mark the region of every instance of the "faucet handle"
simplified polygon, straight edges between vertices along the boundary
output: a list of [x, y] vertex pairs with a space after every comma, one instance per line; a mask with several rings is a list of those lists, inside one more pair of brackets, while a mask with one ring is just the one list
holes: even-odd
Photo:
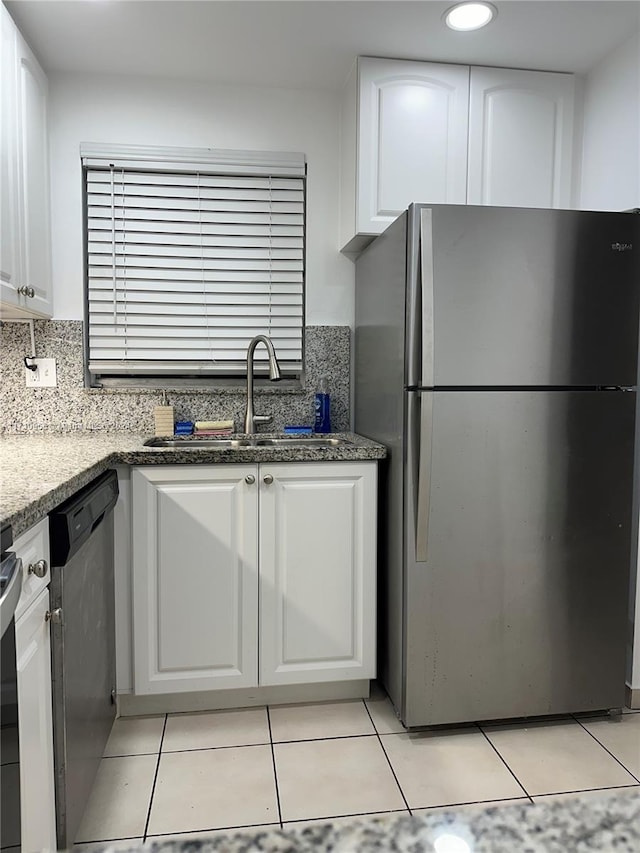
[[272, 419], [273, 419], [271, 415], [254, 415], [253, 420], [255, 424], [266, 424], [271, 423]]

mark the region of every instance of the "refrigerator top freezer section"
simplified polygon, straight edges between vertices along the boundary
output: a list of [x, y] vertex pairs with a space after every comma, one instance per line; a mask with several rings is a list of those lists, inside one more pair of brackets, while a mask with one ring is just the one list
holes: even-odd
[[408, 210], [406, 232], [396, 228], [395, 239], [407, 239], [406, 384], [412, 387], [513, 387], [636, 386], [640, 268], [640, 218], [637, 214], [445, 205], [413, 205]]

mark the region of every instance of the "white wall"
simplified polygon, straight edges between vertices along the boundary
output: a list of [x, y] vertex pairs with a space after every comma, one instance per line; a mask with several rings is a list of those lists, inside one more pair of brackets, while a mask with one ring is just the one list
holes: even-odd
[[354, 265], [338, 252], [339, 94], [314, 91], [267, 89], [102, 75], [54, 74], [50, 76], [50, 135], [54, 317], [58, 319], [83, 319], [83, 301], [81, 173], [79, 147], [81, 142], [295, 151], [306, 153], [308, 167], [306, 324], [353, 324]]
[[586, 76], [584, 88], [584, 127], [580, 207], [584, 209], [620, 210], [640, 207], [640, 35], [636, 34], [608, 56]]

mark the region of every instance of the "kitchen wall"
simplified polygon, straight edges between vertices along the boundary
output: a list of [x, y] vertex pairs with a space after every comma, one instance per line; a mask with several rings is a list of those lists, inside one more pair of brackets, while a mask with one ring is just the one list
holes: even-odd
[[640, 35], [636, 34], [603, 59], [586, 77], [584, 83], [584, 129], [582, 159], [582, 176], [579, 208], [587, 209], [620, 210], [640, 207]]
[[[349, 429], [349, 390], [350, 328], [353, 321], [354, 266], [338, 252], [338, 207], [339, 93], [244, 87], [108, 75], [49, 74], [49, 118], [54, 322], [36, 322], [36, 351], [39, 356], [57, 358], [58, 388], [26, 390], [22, 357], [30, 351], [27, 326], [7, 323], [0, 333], [2, 384], [0, 390], [0, 432], [88, 429], [121, 429], [153, 432], [153, 407], [161, 401], [159, 391], [99, 391], [84, 389], [82, 334], [83, 304], [82, 180], [79, 150], [81, 142], [290, 151], [302, 151], [307, 157], [307, 201], [305, 377], [304, 389], [283, 391], [276, 385], [256, 389], [258, 412], [274, 414], [273, 428], [280, 429], [287, 423], [312, 424], [312, 398], [320, 375], [328, 375], [332, 397], [332, 426], [335, 431]], [[241, 388], [234, 391], [171, 392], [169, 396], [179, 419], [233, 418], [240, 431], [245, 400]]]
[[59, 319], [79, 319], [83, 318], [81, 173], [79, 150], [80, 142], [294, 151], [306, 153], [308, 165], [307, 198], [307, 243], [306, 322], [311, 325], [353, 325], [353, 264], [338, 252], [339, 93], [245, 87], [118, 76], [63, 74], [50, 74], [50, 128], [54, 318]]

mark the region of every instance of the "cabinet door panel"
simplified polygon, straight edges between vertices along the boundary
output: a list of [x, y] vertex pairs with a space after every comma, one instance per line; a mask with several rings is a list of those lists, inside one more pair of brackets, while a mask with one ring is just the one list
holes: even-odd
[[466, 198], [466, 147], [469, 67], [389, 60], [363, 59], [360, 64], [360, 96], [358, 200], [358, 231], [379, 233], [412, 202], [443, 203], [464, 203]]
[[572, 75], [474, 67], [471, 71], [470, 98], [468, 204], [478, 204], [550, 208], [569, 207], [571, 187], [571, 156], [573, 125], [573, 80]]
[[49, 623], [44, 620], [49, 606], [49, 592], [46, 588], [16, 623], [16, 642], [20, 751], [20, 778], [22, 852], [29, 853], [45, 850], [56, 851], [51, 686], [51, 652]]
[[19, 121], [22, 182], [22, 202], [24, 245], [24, 283], [35, 289], [35, 296], [25, 300], [25, 308], [50, 316], [52, 312], [51, 298], [49, 192], [47, 109], [47, 80], [23, 38], [18, 35], [18, 87], [20, 111]]
[[0, 5], [1, 72], [0, 85], [0, 215], [0, 271], [1, 297], [3, 302], [17, 305], [19, 300], [16, 288], [21, 282], [19, 235], [17, 228], [19, 209], [17, 194], [18, 182], [17, 159], [17, 148], [15, 140], [16, 114], [16, 31], [13, 22], [4, 6]]
[[257, 678], [257, 546], [256, 486], [245, 483], [244, 476], [257, 473], [255, 466], [224, 465], [219, 467], [181, 466], [133, 472], [133, 553], [135, 693], [188, 691], [256, 685]]
[[328, 463], [315, 465], [262, 465], [261, 474], [269, 473], [275, 478], [272, 484], [260, 483], [260, 519], [261, 586], [260, 591], [261, 651], [260, 680], [263, 685], [369, 678], [375, 676], [375, 464]]

